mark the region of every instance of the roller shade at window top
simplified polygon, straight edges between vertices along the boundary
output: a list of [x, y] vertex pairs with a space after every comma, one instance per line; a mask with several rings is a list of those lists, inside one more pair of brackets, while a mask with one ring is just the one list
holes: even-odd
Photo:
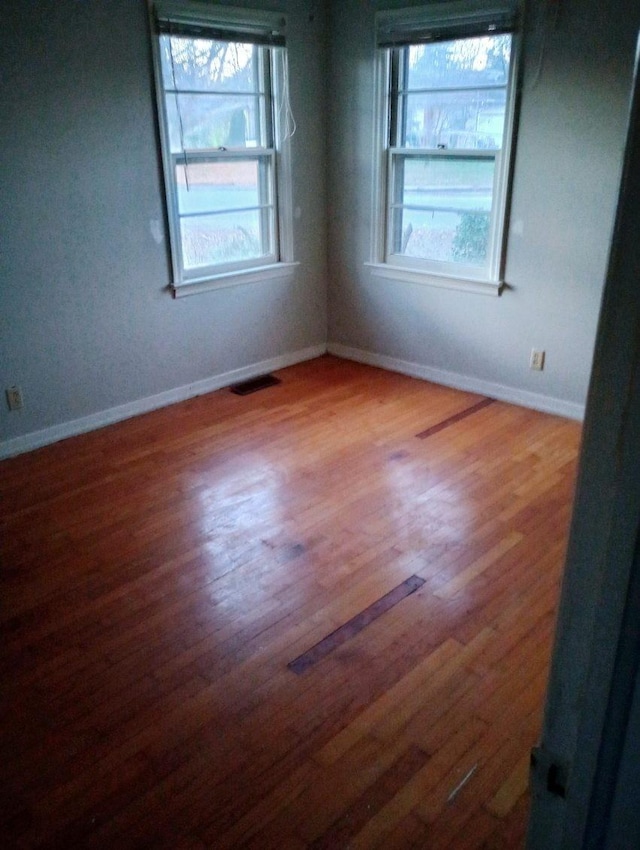
[[434, 2], [421, 6], [407, 9], [378, 12], [376, 16], [376, 39], [378, 47], [401, 47], [406, 45], [442, 41], [475, 36], [494, 35], [511, 32], [517, 28], [519, 16], [519, 8], [517, 2], [491, 2], [464, 0], [452, 0], [452, 2]]
[[160, 34], [226, 41], [234, 41], [269, 46], [286, 46], [286, 19], [283, 14], [263, 11], [252, 11], [201, 3], [169, 3], [159, 2], [153, 5], [153, 14], [156, 30]]

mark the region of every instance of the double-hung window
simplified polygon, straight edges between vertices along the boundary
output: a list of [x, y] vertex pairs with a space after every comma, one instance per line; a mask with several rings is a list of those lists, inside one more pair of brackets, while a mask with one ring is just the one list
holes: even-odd
[[284, 22], [280, 14], [233, 9], [197, 3], [157, 3], [152, 7], [156, 80], [175, 294], [206, 289], [275, 274], [286, 262], [287, 223], [283, 199], [286, 167], [279, 144], [285, 134], [277, 117], [288, 114]]
[[501, 287], [504, 235], [514, 103], [515, 53], [515, 14], [511, 5], [454, 0], [400, 12], [379, 13], [377, 24], [378, 45], [381, 52], [381, 80], [380, 137], [385, 152], [381, 163], [379, 217], [377, 224], [375, 267], [383, 276], [498, 293]]

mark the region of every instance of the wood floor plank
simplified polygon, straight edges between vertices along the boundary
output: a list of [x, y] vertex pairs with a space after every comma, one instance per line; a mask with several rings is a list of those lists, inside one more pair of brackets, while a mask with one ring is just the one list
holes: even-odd
[[446, 641], [393, 687], [384, 693], [377, 701], [373, 703], [354, 721], [346, 727], [317, 753], [316, 758], [323, 764], [330, 764], [336, 761], [362, 737], [370, 732], [378, 722], [387, 717], [389, 713], [395, 711], [398, 705], [417, 691], [421, 691], [436, 671], [444, 666], [448, 669], [448, 663], [457, 653], [459, 646], [455, 641]]
[[459, 412], [448, 417], [441, 422], [422, 431], [415, 436], [419, 439], [425, 439], [454, 424], [484, 408], [493, 403], [494, 399], [485, 398], [466, 408]]
[[301, 674], [319, 661], [339, 646], [352, 638], [372, 622], [397, 604], [424, 584], [424, 580], [416, 576], [412, 576], [390, 591], [326, 637], [320, 642], [292, 661], [287, 665], [294, 673]]
[[312, 783], [316, 783], [321, 780], [321, 770], [317, 764], [310, 761], [305, 761], [300, 768], [263, 798], [252, 808], [241, 817], [225, 832], [216, 839], [219, 850], [232, 850], [270, 824], [284, 809], [293, 805]]
[[523, 538], [520, 533], [515, 531], [509, 533], [485, 554], [456, 575], [436, 591], [435, 595], [445, 598], [451, 597], [466, 587], [468, 583], [480, 575], [514, 547], [518, 545]]
[[511, 812], [520, 798], [525, 794], [528, 787], [530, 766], [530, 752], [524, 754], [495, 794], [486, 805], [487, 811], [499, 818], [504, 818]]
[[[277, 389], [242, 397], [217, 391], [0, 463], [0, 758], [0, 834], [10, 847], [249, 848], [361, 847], [502, 850], [522, 846], [528, 808], [526, 756], [539, 727], [580, 439], [579, 424], [497, 401], [479, 405], [477, 396], [328, 356], [279, 371]], [[340, 645], [300, 677], [286, 665], [380, 599], [413, 574], [422, 586]], [[477, 762], [477, 769], [449, 804], [451, 790]]]
[[[485, 734], [464, 756], [457, 770], [448, 777], [450, 783], [454, 784], [457, 776], [463, 776], [469, 765], [477, 766], [472, 778], [461, 791], [452, 804], [448, 804], [445, 796], [437, 788], [428, 793], [416, 809], [416, 813], [430, 825], [430, 836], [435, 846], [455, 848], [464, 841], [464, 846], [483, 846], [484, 836], [500, 834], [500, 820], [482, 806], [482, 802], [494, 793], [504, 777], [509, 777], [517, 767], [523, 750], [529, 749], [529, 741], [533, 740], [538, 731], [540, 717], [537, 711], [521, 721], [517, 727], [511, 727], [511, 734], [506, 738], [496, 734], [496, 730], [488, 728]], [[523, 847], [520, 843], [504, 846]], [[526, 795], [522, 795], [518, 801], [526, 799]]]
[[352, 840], [350, 846], [356, 850], [373, 846], [383, 840], [385, 835], [396, 826], [411, 812], [418, 809], [426, 793], [431, 789], [440, 785], [447, 776], [450, 764], [466, 753], [481, 736], [486, 727], [482, 722], [474, 719], [464, 726], [453, 732], [450, 738], [437, 754], [432, 757], [424, 768], [414, 775], [394, 797], [368, 821], [366, 825]]

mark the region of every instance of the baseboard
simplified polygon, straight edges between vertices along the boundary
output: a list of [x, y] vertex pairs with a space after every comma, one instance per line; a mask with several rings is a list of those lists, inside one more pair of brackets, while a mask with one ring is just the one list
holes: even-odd
[[328, 352], [336, 356], [397, 372], [457, 389], [475, 393], [533, 409], [581, 421], [584, 417], [585, 409], [584, 405], [483, 380], [461, 374], [438, 369], [407, 361], [359, 349], [353, 348], [337, 343], [328, 343], [327, 348]]
[[326, 353], [326, 346], [322, 344], [275, 357], [151, 396], [93, 414], [21, 436], [0, 442], [0, 459], [6, 458], [27, 452], [64, 439], [84, 433], [203, 394], [217, 390], [238, 382], [321, 356]]
[[226, 387], [232, 384], [320, 356], [328, 351], [338, 357], [363, 363], [458, 389], [483, 395], [549, 413], [581, 421], [584, 417], [584, 405], [483, 380], [335, 343], [315, 346], [278, 356], [139, 400], [21, 436], [0, 442], [0, 459], [11, 457], [175, 403]]

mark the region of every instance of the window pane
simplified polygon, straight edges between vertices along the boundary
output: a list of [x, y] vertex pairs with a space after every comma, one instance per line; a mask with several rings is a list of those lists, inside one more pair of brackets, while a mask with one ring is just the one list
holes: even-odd
[[268, 197], [260, 198], [259, 171], [259, 160], [249, 161], [228, 159], [214, 162], [190, 162], [186, 169], [183, 164], [176, 165], [175, 171], [178, 194], [179, 214], [230, 210], [256, 206], [270, 202]]
[[442, 88], [473, 87], [491, 85], [507, 85], [511, 50], [511, 35], [501, 35], [460, 39], [430, 44], [415, 45], [408, 48], [406, 85], [409, 90]]
[[233, 213], [203, 216], [181, 219], [181, 230], [183, 261], [185, 269], [191, 269], [223, 263], [229, 263], [259, 258], [273, 253], [270, 225], [272, 213], [256, 210]]
[[437, 148], [440, 144], [453, 149], [501, 149], [505, 116], [506, 90], [469, 90], [413, 94], [405, 97], [404, 120], [400, 144], [409, 147]]
[[217, 92], [259, 92], [258, 49], [251, 44], [162, 35], [160, 39], [160, 52], [163, 82], [165, 89], [190, 90]]
[[277, 196], [275, 187], [273, 81], [278, 79], [269, 72], [273, 57], [269, 47], [237, 41], [193, 36], [161, 34], [155, 43], [163, 128], [162, 138], [174, 272], [177, 284], [210, 272], [249, 268], [278, 259]]
[[199, 95], [169, 95], [167, 97], [167, 113], [171, 151], [175, 153], [183, 150], [212, 149], [221, 147], [234, 148], [246, 148], [265, 146], [262, 137], [260, 122], [259, 96], [246, 95], [228, 96], [203, 94]]
[[444, 262], [483, 265], [487, 257], [489, 238], [493, 180], [496, 161], [492, 158], [455, 157], [437, 156], [413, 157], [395, 156], [394, 161], [392, 226], [392, 253]]

